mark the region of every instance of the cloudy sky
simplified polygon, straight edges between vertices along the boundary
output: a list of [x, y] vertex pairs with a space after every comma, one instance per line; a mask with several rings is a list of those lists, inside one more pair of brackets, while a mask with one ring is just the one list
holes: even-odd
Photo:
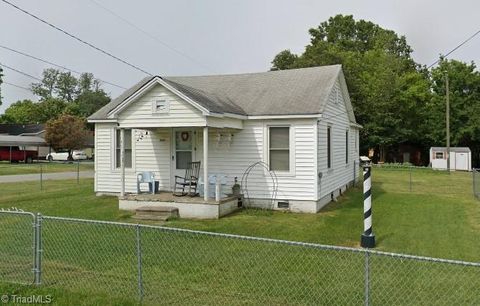
[[[160, 75], [189, 75], [252, 72], [268, 70], [275, 54], [284, 49], [300, 53], [309, 42], [308, 29], [336, 14], [353, 14], [356, 19], [366, 19], [404, 35], [414, 50], [414, 58], [420, 63], [429, 64], [436, 60], [439, 54], [446, 52], [480, 29], [478, 14], [480, 2], [472, 0], [443, 1], [419, 0], [386, 1], [382, 0], [338, 0], [334, 1], [290, 0], [139, 0], [135, 1], [103, 0], [23, 0], [8, 0], [24, 9], [149, 72]], [[104, 55], [43, 24], [0, 1], [0, 45], [22, 51], [78, 71], [93, 72], [96, 77], [127, 87], [145, 75]], [[0, 62], [38, 77], [47, 65], [0, 48]], [[480, 35], [451, 56], [456, 59], [479, 62], [480, 58]], [[11, 103], [19, 99], [34, 98], [29, 92], [4, 84], [1, 89], [4, 100], [0, 113]], [[5, 68], [4, 81], [27, 87], [34, 80]], [[120, 93], [121, 89], [105, 84], [105, 89], [114, 97]], [[134, 27], [108, 12], [105, 8], [128, 20]], [[143, 29], [157, 41], [135, 28]]]

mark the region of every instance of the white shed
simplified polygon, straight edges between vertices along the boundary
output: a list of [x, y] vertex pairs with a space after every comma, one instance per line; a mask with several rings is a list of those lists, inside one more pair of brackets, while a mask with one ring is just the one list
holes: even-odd
[[[450, 147], [450, 170], [472, 171], [471, 154], [471, 150], [467, 147]], [[433, 169], [447, 169], [447, 147], [430, 147], [430, 163]]]

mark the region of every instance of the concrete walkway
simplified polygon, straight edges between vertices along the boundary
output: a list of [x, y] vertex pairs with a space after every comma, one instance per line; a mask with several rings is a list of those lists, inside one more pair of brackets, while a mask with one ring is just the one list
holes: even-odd
[[[40, 181], [40, 173], [34, 174], [10, 175], [0, 175], [0, 183], [20, 182], [31, 181]], [[73, 172], [69, 172], [47, 173], [42, 173], [42, 180], [62, 180], [77, 179], [77, 172], [75, 171]], [[79, 174], [80, 178], [94, 178], [94, 171], [80, 171]]]

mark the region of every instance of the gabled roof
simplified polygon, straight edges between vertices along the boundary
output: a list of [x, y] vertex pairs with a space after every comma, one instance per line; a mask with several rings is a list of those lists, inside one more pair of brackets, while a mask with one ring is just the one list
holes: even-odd
[[45, 128], [43, 124], [0, 124], [0, 134], [11, 135], [19, 135], [23, 134], [32, 135], [37, 134], [42, 132], [46, 129]]
[[[146, 77], [88, 118], [92, 120], [100, 120], [109, 119], [112, 111], [118, 107], [145, 86], [155, 79], [176, 90], [210, 112], [217, 114], [232, 114], [248, 116], [291, 115], [313, 115], [322, 113], [334, 85], [339, 76], [343, 77], [340, 65], [326, 66], [255, 73], [220, 75], [161, 77]], [[356, 122], [352, 113], [350, 117], [351, 122]], [[341, 86], [345, 86], [343, 80]]]

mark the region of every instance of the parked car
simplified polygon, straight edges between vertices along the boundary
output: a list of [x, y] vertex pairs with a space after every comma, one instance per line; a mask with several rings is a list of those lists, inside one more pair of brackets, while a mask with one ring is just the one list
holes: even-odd
[[60, 152], [52, 152], [48, 154], [47, 153], [46, 159], [51, 162], [52, 161], [58, 161], [79, 160], [86, 160], [87, 156], [84, 151], [78, 150], [74, 150], [72, 153], [71, 159], [69, 159], [69, 155], [68, 151]]
[[37, 151], [29, 150], [22, 150], [17, 146], [12, 146], [10, 152], [10, 147], [0, 147], [0, 160], [3, 161], [7, 161], [18, 162], [23, 161], [26, 163], [32, 163], [34, 159], [38, 158], [38, 154]]

